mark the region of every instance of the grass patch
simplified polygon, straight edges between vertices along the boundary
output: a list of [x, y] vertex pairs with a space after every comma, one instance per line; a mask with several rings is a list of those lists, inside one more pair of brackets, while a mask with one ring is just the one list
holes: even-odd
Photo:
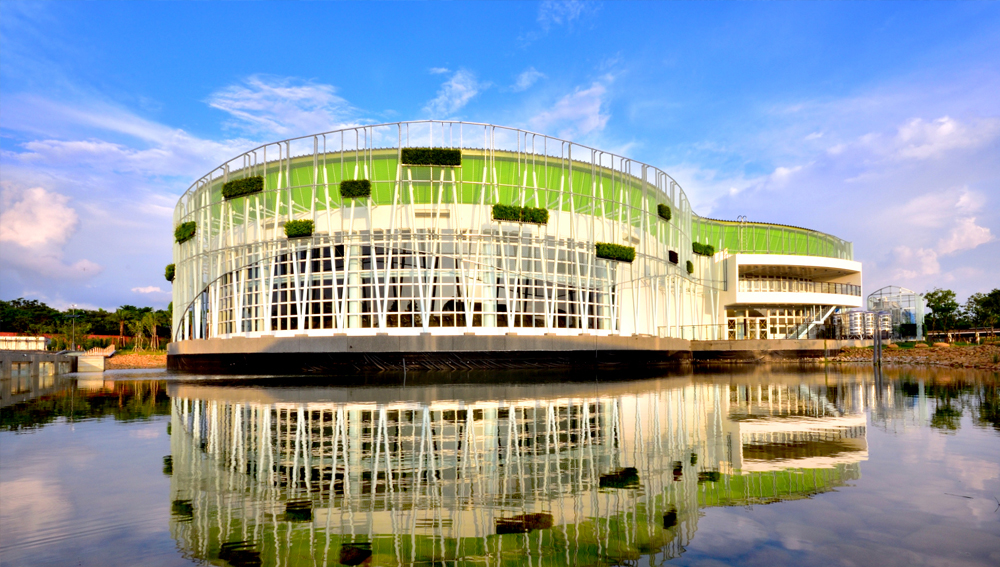
[[597, 257], [610, 260], [630, 263], [634, 261], [635, 255], [635, 248], [630, 246], [626, 246], [610, 243], [599, 243], [595, 243], [596, 253]]
[[401, 153], [402, 163], [406, 165], [429, 166], [460, 166], [462, 161], [461, 150], [444, 148], [402, 148]]
[[492, 208], [492, 219], [499, 221], [504, 221], [528, 223], [539, 224], [547, 224], [549, 213], [547, 209], [541, 208], [522, 207], [511, 205], [495, 204]]
[[194, 221], [189, 221], [180, 224], [175, 229], [175, 241], [180, 244], [192, 239], [195, 235], [197, 227], [197, 223]]
[[297, 238], [308, 237], [313, 234], [314, 226], [314, 222], [311, 220], [294, 220], [285, 222], [284, 229], [287, 238]]
[[232, 199], [254, 193], [261, 192], [264, 187], [264, 181], [263, 176], [252, 176], [225, 182], [222, 188], [222, 194], [225, 199]]
[[368, 198], [371, 194], [371, 182], [366, 179], [358, 179], [356, 180], [345, 180], [340, 183], [340, 193], [343, 198]]

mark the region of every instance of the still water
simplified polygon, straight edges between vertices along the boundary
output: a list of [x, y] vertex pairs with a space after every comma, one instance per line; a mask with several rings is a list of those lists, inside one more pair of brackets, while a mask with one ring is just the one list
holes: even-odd
[[[869, 367], [759, 366], [627, 380], [609, 376], [510, 375], [412, 376], [406, 385], [384, 376], [362, 388], [331, 387], [316, 379], [258, 379], [243, 381], [152, 372], [107, 372], [100, 379], [48, 377], [4, 379], [0, 396], [0, 561], [4, 565], [517, 565], [1000, 565], [1000, 377], [963, 370], [889, 369], [879, 378]], [[460, 382], [441, 386], [440, 377]]]

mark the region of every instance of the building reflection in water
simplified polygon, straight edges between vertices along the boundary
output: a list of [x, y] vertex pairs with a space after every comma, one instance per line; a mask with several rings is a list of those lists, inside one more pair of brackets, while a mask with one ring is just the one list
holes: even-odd
[[615, 383], [385, 388], [228, 388], [186, 383], [171, 385], [173, 536], [195, 558], [248, 565], [353, 564], [405, 565], [446, 561], [494, 565], [552, 562], [571, 564], [630, 562], [648, 554], [655, 563], [681, 554], [696, 532], [701, 507], [750, 506], [817, 495], [859, 477], [859, 462], [867, 459], [865, 407], [874, 394], [869, 378], [838, 374], [803, 383], [803, 375], [758, 372], [745, 375], [715, 375]]

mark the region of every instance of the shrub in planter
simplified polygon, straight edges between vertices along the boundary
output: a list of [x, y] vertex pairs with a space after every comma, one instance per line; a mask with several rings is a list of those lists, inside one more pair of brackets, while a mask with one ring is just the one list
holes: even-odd
[[228, 181], [222, 186], [222, 194], [225, 199], [231, 199], [262, 191], [264, 187], [264, 181], [263, 176], [252, 176], [244, 178]]
[[371, 194], [371, 182], [366, 179], [358, 179], [356, 180], [345, 180], [340, 183], [340, 193], [343, 198], [368, 198]]
[[404, 148], [400, 151], [403, 165], [427, 165], [450, 166], [461, 166], [461, 150], [457, 149], [439, 148]]
[[711, 245], [694, 242], [692, 244], [692, 251], [696, 254], [708, 256], [713, 256], [715, 253], [715, 248]]
[[630, 263], [634, 261], [635, 255], [635, 247], [621, 245], [610, 243], [595, 243], [597, 257], [605, 259]]
[[658, 204], [657, 209], [658, 215], [662, 218], [667, 221], [671, 220], [672, 216], [672, 212], [670, 207], [665, 204]]
[[689, 259], [686, 263], [686, 267], [687, 271], [689, 274], [693, 274], [694, 270], [694, 265], [692, 261]]
[[311, 220], [290, 220], [285, 223], [284, 230], [287, 238], [295, 238], [308, 237], [313, 234], [314, 226], [314, 222]]
[[679, 263], [679, 257], [678, 252], [669, 249], [668, 254], [668, 261], [675, 265]]
[[492, 208], [492, 217], [494, 220], [540, 224], [547, 224], [549, 214], [547, 209], [541, 208], [522, 207], [511, 205], [494, 204]]
[[175, 278], [175, 264], [172, 263], [167, 265], [165, 269], [165, 279], [168, 281], [173, 282]]
[[175, 229], [175, 240], [179, 245], [193, 238], [196, 232], [197, 225], [195, 221], [189, 221], [180, 224]]

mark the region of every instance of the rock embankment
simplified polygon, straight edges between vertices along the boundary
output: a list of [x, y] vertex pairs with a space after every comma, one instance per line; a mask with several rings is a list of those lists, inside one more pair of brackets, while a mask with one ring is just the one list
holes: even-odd
[[109, 370], [114, 369], [134, 369], [157, 368], [166, 368], [166, 354], [161, 354], [151, 353], [149, 354], [117, 354], [107, 359], [105, 367]]
[[[884, 348], [883, 353], [883, 364], [908, 364], [982, 369], [1000, 371], [1000, 345], [987, 345], [960, 347], [946, 345], [927, 348]], [[841, 351], [839, 355], [830, 359], [839, 362], [872, 362], [872, 348], [849, 348]]]

